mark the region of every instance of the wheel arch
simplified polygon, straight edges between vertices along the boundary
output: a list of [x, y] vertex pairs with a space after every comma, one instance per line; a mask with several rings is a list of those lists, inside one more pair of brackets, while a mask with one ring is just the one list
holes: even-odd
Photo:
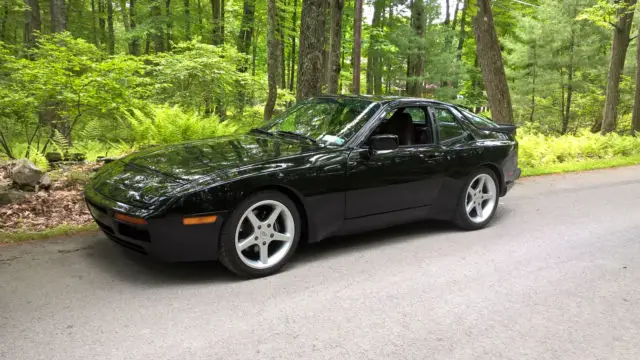
[[487, 168], [493, 172], [496, 177], [498, 181], [498, 193], [502, 195], [504, 188], [504, 175], [500, 169], [496, 164], [492, 163], [484, 163], [477, 167], [477, 169], [483, 168]]
[[236, 205], [245, 199], [257, 193], [267, 191], [276, 191], [281, 193], [288, 197], [295, 205], [301, 219], [301, 235], [300, 242], [306, 242], [309, 237], [309, 220], [307, 211], [304, 200], [304, 196], [294, 189], [290, 187], [280, 184], [269, 184], [256, 187], [245, 193], [244, 196], [236, 201]]

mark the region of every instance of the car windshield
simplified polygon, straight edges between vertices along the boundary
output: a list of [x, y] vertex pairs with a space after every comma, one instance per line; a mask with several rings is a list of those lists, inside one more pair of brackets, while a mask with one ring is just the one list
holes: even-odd
[[277, 117], [270, 123], [260, 130], [276, 134], [294, 136], [306, 139], [321, 145], [330, 146], [341, 146], [353, 136], [367, 122], [380, 106], [378, 103], [360, 99], [316, 98], [298, 103]]

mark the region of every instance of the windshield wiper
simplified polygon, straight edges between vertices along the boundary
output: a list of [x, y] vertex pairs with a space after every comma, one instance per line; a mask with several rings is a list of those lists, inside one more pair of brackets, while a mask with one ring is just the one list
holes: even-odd
[[279, 134], [292, 135], [299, 138], [303, 138], [317, 145], [320, 143], [314, 138], [303, 134], [301, 134], [290, 131], [284, 131], [280, 130], [275, 133]]

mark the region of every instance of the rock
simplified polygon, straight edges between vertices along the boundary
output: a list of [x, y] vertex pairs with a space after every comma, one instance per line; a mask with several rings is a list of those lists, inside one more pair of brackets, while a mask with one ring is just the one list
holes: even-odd
[[42, 189], [48, 189], [51, 187], [52, 183], [51, 179], [50, 178], [47, 174], [44, 174], [41, 179], [38, 187]]
[[7, 205], [21, 202], [25, 200], [30, 197], [33, 193], [26, 192], [10, 189], [2, 190], [4, 189], [0, 188], [0, 205]]
[[47, 160], [49, 163], [53, 163], [62, 161], [63, 158], [61, 153], [57, 152], [47, 152], [45, 156]]
[[67, 161], [80, 162], [85, 161], [86, 159], [86, 155], [81, 153], [73, 153], [67, 156]]
[[10, 176], [14, 184], [20, 187], [24, 186], [33, 187], [39, 184], [44, 174], [37, 166], [27, 159], [21, 159], [16, 162], [15, 166], [11, 169]]

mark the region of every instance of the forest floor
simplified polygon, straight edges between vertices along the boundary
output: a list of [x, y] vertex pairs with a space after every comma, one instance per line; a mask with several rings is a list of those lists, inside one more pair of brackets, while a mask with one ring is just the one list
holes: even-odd
[[[74, 165], [54, 170], [48, 173], [52, 181], [52, 186], [46, 190], [40, 190], [32, 194], [21, 202], [9, 205], [0, 205], [0, 244], [20, 241], [44, 239], [98, 230], [83, 200], [82, 192], [84, 186], [101, 164], [97, 163]], [[640, 164], [640, 156], [631, 156], [610, 159], [568, 162], [537, 168], [524, 168], [521, 176], [526, 177], [627, 166]], [[4, 178], [4, 169], [0, 166], [0, 179]]]
[[[53, 183], [49, 189], [41, 189], [28, 195], [23, 201], [7, 205], [0, 205], [0, 243], [51, 237], [96, 229], [92, 222], [92, 218], [83, 200], [82, 191], [84, 186], [90, 178], [93, 172], [99, 168], [101, 164], [92, 163], [67, 166], [47, 172]], [[0, 179], [5, 178], [6, 169], [0, 167]]]

